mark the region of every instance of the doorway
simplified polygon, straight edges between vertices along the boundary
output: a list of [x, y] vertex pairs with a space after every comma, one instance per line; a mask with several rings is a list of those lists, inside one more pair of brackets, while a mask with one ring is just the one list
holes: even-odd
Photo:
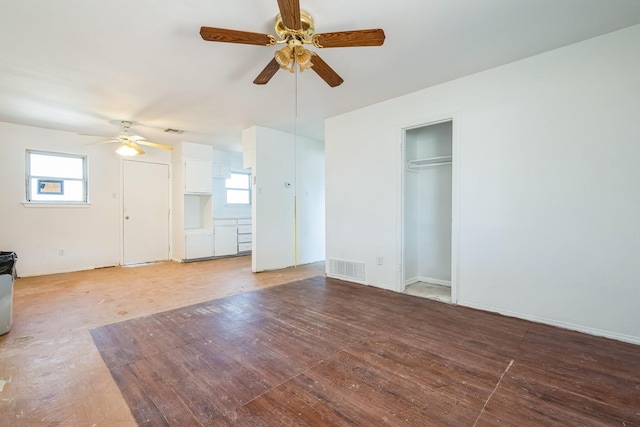
[[128, 265], [168, 260], [169, 256], [169, 165], [127, 160], [123, 160], [123, 245], [122, 249], [123, 265]]
[[402, 283], [404, 292], [449, 303], [457, 302], [452, 292], [453, 170], [453, 120], [447, 120], [411, 128], [404, 129], [403, 153], [402, 250]]

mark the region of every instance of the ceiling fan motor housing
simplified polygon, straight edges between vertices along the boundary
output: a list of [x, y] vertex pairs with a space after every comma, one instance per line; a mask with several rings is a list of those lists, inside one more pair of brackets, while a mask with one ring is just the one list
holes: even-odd
[[291, 29], [286, 27], [283, 22], [281, 14], [277, 14], [275, 25], [275, 32], [281, 39], [288, 41], [292, 37], [300, 37], [309, 44], [315, 32], [314, 21], [310, 14], [304, 11], [300, 11], [300, 16], [301, 28], [297, 29]]

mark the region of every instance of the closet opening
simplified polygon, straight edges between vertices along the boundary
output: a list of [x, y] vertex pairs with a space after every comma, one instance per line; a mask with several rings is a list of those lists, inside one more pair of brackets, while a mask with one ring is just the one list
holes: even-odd
[[404, 130], [403, 146], [403, 209], [402, 228], [403, 232], [402, 257], [403, 262], [402, 277], [405, 293], [437, 300], [448, 303], [452, 303], [452, 211], [453, 177], [453, 120], [447, 120]]

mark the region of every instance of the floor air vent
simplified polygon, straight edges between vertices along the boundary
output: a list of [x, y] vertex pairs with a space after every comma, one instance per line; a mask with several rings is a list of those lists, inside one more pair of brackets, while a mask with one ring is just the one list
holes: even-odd
[[355, 279], [361, 281], [365, 280], [365, 263], [344, 261], [340, 260], [330, 259], [329, 262], [329, 273], [336, 276], [342, 276], [340, 277]]

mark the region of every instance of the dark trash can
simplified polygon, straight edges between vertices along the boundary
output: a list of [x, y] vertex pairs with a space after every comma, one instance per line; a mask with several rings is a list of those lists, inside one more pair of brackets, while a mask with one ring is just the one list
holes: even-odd
[[15, 252], [4, 252], [0, 252], [0, 335], [7, 334], [10, 330], [12, 321], [13, 301], [13, 285], [17, 275], [15, 266], [17, 259]]

